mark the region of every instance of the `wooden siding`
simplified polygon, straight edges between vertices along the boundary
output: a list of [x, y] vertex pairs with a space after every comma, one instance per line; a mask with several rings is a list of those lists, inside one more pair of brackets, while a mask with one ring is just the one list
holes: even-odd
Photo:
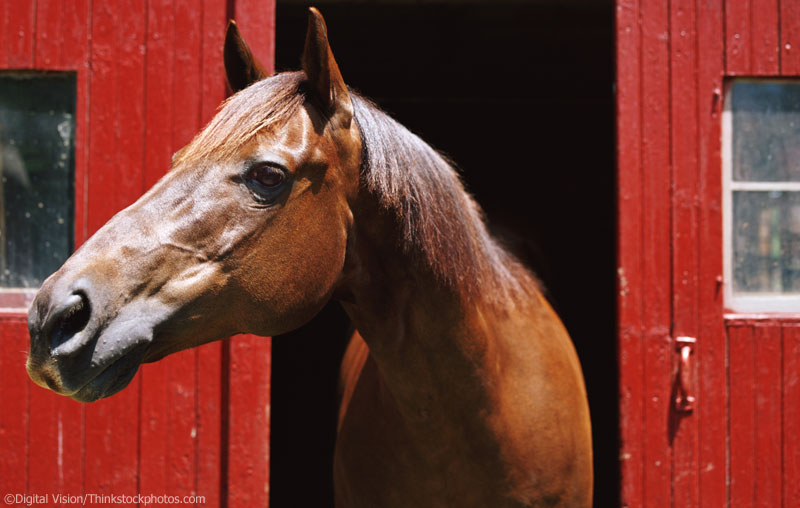
[[[618, 277], [622, 506], [638, 507], [800, 506], [797, 472], [800, 453], [789, 437], [795, 435], [798, 426], [797, 319], [724, 317], [722, 297], [721, 117], [726, 76], [791, 76], [800, 73], [800, 3], [793, 1], [710, 0], [701, 2], [646, 0], [618, 0], [616, 6], [617, 55]], [[682, 335], [697, 337], [690, 376], [698, 400], [691, 414], [674, 410], [678, 356], [673, 338]]]
[[[158, 363], [143, 366], [129, 387], [113, 397], [86, 406], [35, 386], [27, 378], [24, 367], [28, 338], [24, 314], [0, 314], [0, 451], [0, 494], [110, 494], [203, 495], [207, 506], [266, 506], [268, 502], [268, 469], [270, 340], [243, 336], [175, 354]], [[235, 15], [255, 52], [271, 69], [274, 50], [274, 3], [226, 0], [125, 0], [117, 3], [86, 0], [14, 0], [0, 3], [0, 69], [39, 69], [76, 72], [77, 82], [75, 240], [78, 246], [119, 210], [133, 202], [168, 169], [171, 156], [209, 120], [226, 94], [221, 49], [228, 16]]]

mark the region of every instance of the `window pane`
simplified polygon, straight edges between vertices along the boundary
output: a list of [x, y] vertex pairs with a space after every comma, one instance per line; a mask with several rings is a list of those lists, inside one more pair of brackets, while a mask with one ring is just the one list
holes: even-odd
[[74, 148], [76, 85], [74, 73], [1, 73], [0, 81], [0, 287], [35, 288], [67, 259], [73, 248], [74, 180]]
[[781, 192], [735, 191], [733, 195], [734, 220], [733, 225], [733, 263], [734, 291], [741, 292], [783, 293], [800, 292], [800, 192]]
[[733, 114], [733, 181], [800, 181], [800, 83], [773, 81], [738, 81], [732, 84], [731, 95], [731, 110]]

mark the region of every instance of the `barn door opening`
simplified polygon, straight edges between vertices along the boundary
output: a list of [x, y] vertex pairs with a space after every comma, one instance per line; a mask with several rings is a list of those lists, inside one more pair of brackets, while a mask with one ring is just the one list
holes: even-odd
[[[615, 204], [613, 70], [613, 2], [572, 0], [564, 2], [391, 2], [369, 3], [317, 2], [328, 24], [330, 40], [345, 80], [431, 144], [449, 155], [461, 169], [467, 186], [487, 212], [493, 230], [537, 272], [577, 346], [589, 389], [595, 442], [596, 506], [618, 506], [617, 386], [614, 293], [615, 289], [614, 214]], [[335, 303], [304, 328], [273, 340], [272, 400], [270, 458], [271, 506], [332, 506], [332, 456], [335, 433], [337, 371], [350, 323]], [[305, 34], [307, 4], [291, 0], [277, 3], [276, 70], [297, 69]]]

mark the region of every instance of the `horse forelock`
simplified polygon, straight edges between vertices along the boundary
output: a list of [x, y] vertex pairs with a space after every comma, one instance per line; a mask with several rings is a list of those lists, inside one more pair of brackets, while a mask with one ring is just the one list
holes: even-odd
[[222, 103], [216, 115], [207, 125], [187, 146], [177, 153], [173, 163], [191, 163], [209, 159], [224, 160], [233, 157], [242, 146], [259, 134], [272, 127], [279, 127], [295, 115], [306, 99], [300, 88], [306, 76], [301, 72], [288, 72], [278, 74], [258, 82], [233, 95]]
[[417, 255], [444, 282], [458, 289], [469, 299], [478, 298], [491, 302], [506, 302], [536, 287], [536, 281], [511, 254], [497, 244], [488, 232], [481, 209], [465, 189], [453, 164], [444, 156], [366, 99], [351, 92], [356, 121], [362, 137], [362, 177], [367, 188], [376, 194], [382, 206], [395, 214], [398, 220], [403, 248], [408, 252]]

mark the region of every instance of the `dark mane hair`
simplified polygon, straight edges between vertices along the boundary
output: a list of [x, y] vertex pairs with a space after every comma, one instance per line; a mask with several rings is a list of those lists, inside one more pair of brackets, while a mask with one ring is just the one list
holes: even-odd
[[382, 111], [370, 101], [351, 91], [355, 117], [362, 139], [362, 178], [367, 188], [376, 195], [382, 206], [394, 212], [400, 225], [401, 242], [405, 251], [419, 255], [435, 274], [444, 282], [459, 288], [471, 299], [480, 295], [485, 299], [511, 298], [530, 289], [534, 280], [513, 256], [495, 242], [487, 230], [481, 209], [466, 191], [452, 163], [445, 157], [416, 135]]
[[[381, 205], [396, 216], [403, 249], [424, 262], [441, 281], [459, 289], [470, 299], [480, 296], [484, 300], [508, 300], [535, 287], [535, 280], [513, 257], [495, 242], [488, 232], [480, 208], [465, 190], [453, 165], [437, 151], [368, 100], [351, 90], [355, 119], [362, 137], [362, 182], [369, 191], [375, 194]], [[255, 136], [287, 121], [306, 101], [304, 72], [286, 72], [258, 82], [226, 100], [213, 120], [175, 157], [174, 164], [200, 161], [210, 158], [226, 158]]]

